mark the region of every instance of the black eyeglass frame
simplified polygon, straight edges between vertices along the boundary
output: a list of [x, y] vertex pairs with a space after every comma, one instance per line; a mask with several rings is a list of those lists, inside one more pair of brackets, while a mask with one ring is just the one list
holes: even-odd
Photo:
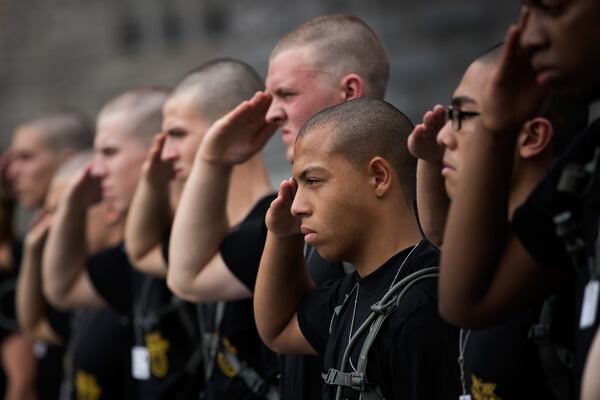
[[469, 111], [464, 111], [459, 108], [450, 105], [446, 107], [446, 121], [451, 120], [452, 122], [452, 129], [455, 131], [459, 131], [462, 125], [462, 121], [466, 118], [469, 118], [481, 115], [479, 112]]

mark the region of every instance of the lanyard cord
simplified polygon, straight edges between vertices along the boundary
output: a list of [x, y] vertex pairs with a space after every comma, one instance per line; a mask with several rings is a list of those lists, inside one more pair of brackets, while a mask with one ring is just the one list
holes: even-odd
[[459, 353], [458, 362], [460, 370], [460, 377], [462, 388], [462, 394], [467, 396], [466, 384], [466, 380], [464, 366], [464, 356], [471, 331], [470, 329], [465, 330], [461, 328], [459, 336], [459, 344], [458, 351]]
[[[350, 328], [348, 340], [348, 344], [351, 341], [353, 328], [354, 327], [355, 317], [359, 295], [360, 286], [358, 281], [353, 288], [350, 293], [356, 288], [356, 295], [354, 303]], [[398, 268], [394, 277], [387, 291], [384, 296], [388, 294], [391, 290], [395, 283], [403, 267], [412, 254], [415, 250], [421, 243], [420, 242], [412, 248], [408, 254], [404, 259]], [[351, 368], [356, 372], [357, 371], [353, 364], [352, 359], [350, 354], [348, 359]], [[371, 327], [368, 329], [372, 329], [373, 323], [371, 323]]]
[[136, 345], [145, 346], [144, 339], [144, 311], [147, 307], [148, 298], [153, 278], [149, 276], [145, 276], [140, 295], [139, 300], [135, 305], [134, 310], [134, 322]]

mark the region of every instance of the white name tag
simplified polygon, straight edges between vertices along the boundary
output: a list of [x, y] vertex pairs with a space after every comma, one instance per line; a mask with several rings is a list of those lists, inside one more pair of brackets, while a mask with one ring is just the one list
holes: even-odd
[[598, 303], [598, 298], [600, 291], [600, 282], [596, 279], [589, 281], [585, 288], [581, 313], [580, 320], [580, 329], [585, 329], [591, 327], [595, 323]]
[[132, 366], [132, 377], [138, 380], [148, 380], [150, 377], [150, 362], [148, 349], [142, 346], [134, 346], [131, 353], [132, 359], [131, 358]]
[[459, 400], [471, 400], [471, 395], [467, 394], [459, 396]]

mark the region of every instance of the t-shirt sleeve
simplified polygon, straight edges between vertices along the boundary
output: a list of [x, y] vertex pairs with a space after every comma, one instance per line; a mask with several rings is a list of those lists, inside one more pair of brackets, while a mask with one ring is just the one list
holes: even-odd
[[570, 209], [577, 209], [577, 199], [571, 195], [558, 190], [558, 185], [564, 168], [574, 162], [585, 161], [591, 157], [595, 144], [591, 143], [590, 136], [586, 131], [578, 136], [564, 153], [553, 163], [544, 179], [538, 185], [528, 198], [525, 203], [516, 210], [512, 222], [512, 227], [521, 242], [531, 256], [544, 265], [569, 266], [570, 262], [563, 240], [556, 235], [556, 226], [554, 222], [554, 217], [559, 214]]
[[330, 280], [320, 285], [315, 289], [305, 295], [301, 301], [297, 309], [297, 316], [300, 329], [306, 339], [320, 356], [324, 353], [329, 337], [329, 329], [336, 302], [340, 280]]
[[241, 223], [236, 226], [227, 236], [221, 244], [220, 251], [222, 257], [225, 263], [232, 273], [250, 290], [254, 291], [259, 265], [266, 239], [267, 231], [265, 220], [266, 213], [275, 195], [270, 195], [261, 200]]
[[53, 331], [66, 341], [69, 339], [71, 327], [70, 324], [71, 313], [69, 312], [60, 311], [50, 307], [48, 310], [47, 316], [49, 324]]
[[132, 283], [131, 279], [132, 273], [132, 268], [122, 246], [117, 246], [98, 253], [88, 259], [88, 272], [92, 283], [98, 292], [109, 304], [114, 309], [121, 314], [128, 315], [131, 313], [132, 301]]

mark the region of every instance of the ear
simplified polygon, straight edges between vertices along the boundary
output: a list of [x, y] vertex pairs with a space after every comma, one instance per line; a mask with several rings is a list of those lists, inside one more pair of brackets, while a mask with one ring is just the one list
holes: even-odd
[[342, 100], [346, 101], [363, 97], [365, 96], [365, 89], [364, 82], [362, 78], [356, 74], [352, 73], [344, 76], [340, 81], [340, 85], [342, 93]]
[[518, 138], [518, 148], [519, 156], [525, 159], [536, 157], [546, 151], [550, 145], [554, 133], [552, 124], [545, 118], [537, 117], [526, 122]]
[[393, 174], [391, 165], [386, 160], [378, 156], [370, 160], [368, 167], [368, 172], [370, 177], [370, 181], [376, 197], [380, 198], [384, 196], [390, 189], [393, 178]]

